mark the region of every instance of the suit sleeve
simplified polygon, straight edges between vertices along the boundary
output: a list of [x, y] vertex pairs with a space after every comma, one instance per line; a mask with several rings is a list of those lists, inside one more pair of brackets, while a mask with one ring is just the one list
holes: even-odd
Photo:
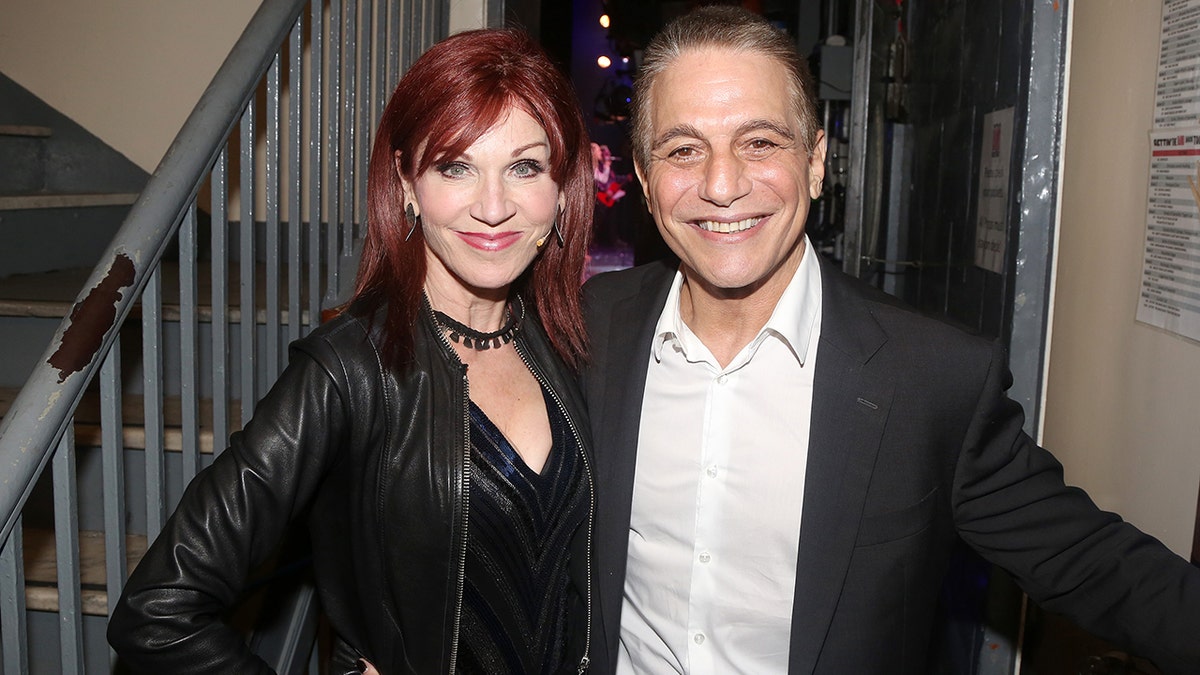
[[271, 673], [269, 666], [249, 651], [243, 636], [222, 620], [223, 613], [237, 602], [250, 572], [273, 552], [291, 521], [304, 509], [334, 457], [346, 425], [343, 398], [334, 380], [337, 369], [325, 367], [310, 355], [293, 349], [291, 362], [243, 430], [232, 435], [230, 447], [190, 483], [178, 507], [129, 580], [110, 620], [107, 638], [125, 662], [139, 672], [170, 673]]
[[1021, 430], [1024, 418], [1020, 406], [1004, 394], [1011, 382], [1003, 349], [996, 347], [955, 472], [953, 499], [955, 525], [962, 538], [987, 559], [1009, 571], [1033, 600], [1046, 609], [1064, 614], [1094, 634], [1150, 659], [1166, 673], [1200, 673], [1200, 570], [1117, 516], [1100, 510], [1082, 490], [1064, 485], [1062, 465]]

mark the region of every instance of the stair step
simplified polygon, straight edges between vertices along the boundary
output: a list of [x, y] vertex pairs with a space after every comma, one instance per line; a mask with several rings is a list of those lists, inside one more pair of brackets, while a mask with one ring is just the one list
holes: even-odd
[[97, 193], [95, 194], [44, 194], [6, 195], [0, 196], [0, 210], [23, 210], [69, 208], [80, 208], [98, 206], [125, 206], [132, 205], [138, 197], [138, 193]]
[[67, 270], [11, 275], [0, 279], [0, 315], [5, 316], [48, 318], [62, 318], [69, 315], [72, 304], [90, 275], [92, 270], [83, 268], [75, 268]]
[[[76, 445], [80, 447], [99, 447], [101, 443], [100, 408], [99, 396], [94, 392], [86, 392], [76, 411], [74, 428]], [[127, 394], [122, 399], [123, 444], [126, 449], [144, 449], [146, 445], [146, 434], [144, 424], [143, 396]], [[163, 447], [167, 451], [178, 452], [183, 451], [182, 406], [180, 397], [167, 397], [162, 404], [164, 427]], [[201, 399], [199, 403], [199, 416], [201, 427], [198, 436], [199, 451], [203, 454], [214, 453], [215, 440], [211, 429], [212, 403], [211, 399]], [[11, 388], [0, 388], [0, 419], [7, 412], [18, 392]], [[238, 401], [231, 401], [227, 412], [231, 429], [241, 428], [240, 406]], [[228, 440], [223, 438], [221, 442], [222, 449]]]
[[12, 136], [42, 138], [48, 137], [52, 135], [52, 129], [44, 126], [26, 125], [0, 124], [0, 136]]
[[[26, 584], [26, 605], [28, 609], [47, 611], [59, 611], [59, 593], [57, 585], [57, 556], [53, 529], [25, 528], [23, 534], [24, 567]], [[80, 531], [79, 540], [82, 612], [86, 615], [108, 616], [108, 595], [106, 587], [104, 532], [94, 531]], [[127, 573], [133, 569], [144, 555], [147, 547], [147, 537], [143, 535], [126, 535]]]
[[[75, 300], [91, 274], [91, 269], [78, 268], [49, 272], [18, 274], [0, 278], [0, 316], [48, 318], [62, 318], [69, 315]], [[177, 262], [163, 261], [161, 271], [163, 295], [162, 318], [166, 321], [179, 321], [181, 316], [179, 300], [179, 270]], [[200, 322], [211, 322], [213, 318], [211, 303], [211, 266], [206, 260], [197, 264], [197, 315]], [[240, 297], [240, 268], [231, 262], [227, 288], [227, 321], [233, 323], [241, 322]], [[257, 305], [262, 308], [265, 304], [266, 276], [265, 265], [259, 264], [256, 270], [255, 288]], [[280, 323], [289, 324], [286, 290], [281, 282], [280, 293]], [[256, 309], [255, 323], [266, 324], [267, 316], [265, 309]], [[301, 283], [301, 306], [307, 306], [307, 283]], [[302, 309], [301, 324], [310, 325], [310, 312]], [[140, 316], [140, 306], [133, 309], [133, 316]], [[281, 271], [282, 278], [286, 278], [286, 271]]]

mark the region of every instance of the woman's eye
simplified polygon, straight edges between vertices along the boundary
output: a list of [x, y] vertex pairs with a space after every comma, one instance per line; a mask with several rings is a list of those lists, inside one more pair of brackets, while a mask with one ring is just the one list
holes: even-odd
[[443, 176], [449, 178], [457, 178], [465, 176], [468, 172], [466, 166], [458, 162], [449, 162], [437, 166], [437, 171]]
[[533, 177], [539, 175], [545, 171], [544, 167], [537, 161], [530, 160], [520, 162], [514, 165], [512, 169], [515, 176], [522, 177]]

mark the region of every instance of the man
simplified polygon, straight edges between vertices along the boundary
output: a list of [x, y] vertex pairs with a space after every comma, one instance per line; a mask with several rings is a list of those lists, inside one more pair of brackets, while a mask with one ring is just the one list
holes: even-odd
[[1011, 573], [1038, 603], [1152, 659], [1167, 672], [1200, 672], [1200, 571], [1063, 483], [1059, 464], [1022, 432], [1021, 408], [1003, 395], [1009, 381], [1004, 350], [912, 313], [819, 260], [802, 232], [810, 198], [820, 195], [825, 148], [811, 99], [809, 75], [787, 38], [753, 15], [730, 7], [707, 7], [680, 18], [648, 45], [635, 98], [635, 161], [651, 213], [680, 264], [653, 264], [596, 278], [585, 288], [594, 362], [583, 378], [596, 444], [597, 505], [593, 663], [598, 673], [925, 673], [938, 590], [956, 537]]

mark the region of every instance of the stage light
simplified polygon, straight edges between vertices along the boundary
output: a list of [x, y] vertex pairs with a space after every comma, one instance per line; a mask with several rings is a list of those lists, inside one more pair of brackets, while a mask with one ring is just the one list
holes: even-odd
[[602, 27], [606, 29], [610, 27], [610, 18], [608, 14], [604, 14], [599, 17], [599, 22]]
[[602, 55], [597, 58], [597, 64], [602, 68], [607, 68], [611, 66], [611, 60], [607, 55]]

